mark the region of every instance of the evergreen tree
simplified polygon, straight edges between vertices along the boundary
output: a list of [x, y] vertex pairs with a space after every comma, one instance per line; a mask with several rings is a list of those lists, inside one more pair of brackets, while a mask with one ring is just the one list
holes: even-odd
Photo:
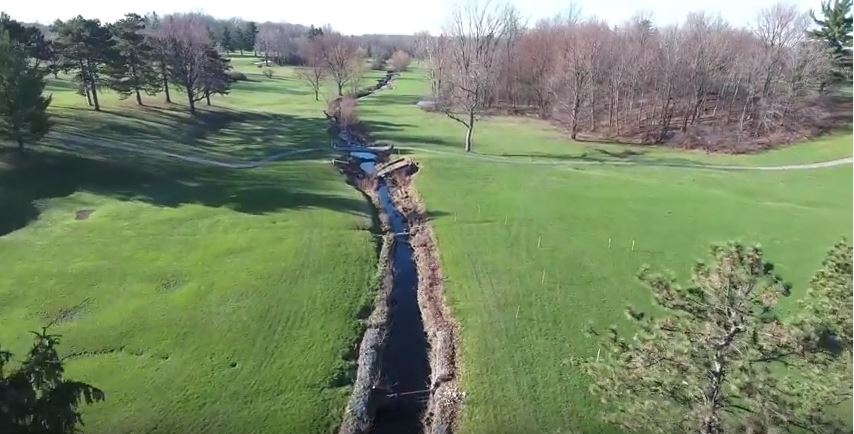
[[[656, 318], [629, 308], [628, 316], [639, 329], [632, 339], [624, 339], [615, 327], [603, 335], [597, 356], [579, 364], [592, 378], [591, 390], [610, 410], [606, 420], [627, 430], [659, 433], [692, 432], [715, 434], [726, 432], [772, 432], [795, 429], [813, 432], [831, 432], [841, 428], [840, 421], [826, 409], [844, 399], [844, 390], [850, 386], [850, 377], [837, 370], [826, 372], [832, 357], [814, 347], [810, 330], [780, 321], [774, 308], [781, 297], [788, 294], [788, 288], [772, 273], [773, 267], [765, 261], [759, 248], [730, 243], [712, 248], [714, 264], [699, 263], [693, 270], [691, 282], [687, 287], [678, 287], [673, 278], [641, 269], [640, 278], [652, 291], [663, 315]], [[850, 329], [851, 324], [839, 324], [835, 318], [833, 323]], [[848, 304], [839, 308], [850, 310], [850, 297], [848, 293]], [[847, 277], [850, 282], [850, 252]]]
[[79, 408], [84, 403], [89, 404], [105, 400], [104, 392], [86, 383], [65, 379], [63, 363], [56, 349], [60, 342], [58, 335], [49, 335], [44, 328], [40, 333], [34, 332], [35, 342], [26, 359], [14, 370], [7, 374], [6, 369], [12, 357], [11, 353], [0, 350], [0, 432], [12, 434], [70, 434], [79, 432], [78, 427], [83, 424]]
[[836, 72], [837, 76], [850, 79], [852, 75], [852, 0], [828, 0], [822, 2], [821, 7], [822, 19], [817, 18], [814, 11], [809, 11], [812, 19], [819, 28], [810, 32], [813, 38], [824, 42], [831, 50], [836, 66]]
[[25, 142], [30, 142], [38, 140], [46, 134], [49, 128], [48, 115], [46, 111], [52, 98], [42, 96], [45, 85], [44, 77], [45, 73], [37, 64], [30, 61], [24, 48], [11, 42], [8, 32], [0, 30], [0, 136], [13, 141], [17, 143], [19, 149], [23, 149]]
[[241, 55], [243, 55], [245, 46], [245, 35], [243, 30], [240, 26], [236, 26], [235, 31], [235, 35], [234, 42], [235, 48], [239, 51]]
[[233, 50], [234, 46], [234, 42], [231, 33], [230, 26], [226, 23], [223, 28], [220, 40], [220, 44], [222, 48], [226, 54]]
[[157, 94], [161, 86], [160, 78], [154, 67], [154, 49], [150, 40], [144, 35], [145, 21], [140, 15], [130, 13], [110, 26], [114, 41], [116, 54], [109, 65], [110, 87], [116, 91], [124, 98], [134, 93], [137, 103], [142, 106], [141, 92], [145, 92], [151, 95]]
[[52, 60], [52, 48], [50, 42], [46, 40], [43, 34], [38, 28], [31, 26], [27, 26], [13, 19], [5, 13], [0, 12], [0, 32], [6, 31], [10, 40], [13, 44], [17, 44], [23, 47], [30, 58], [40, 62]]
[[210, 97], [214, 94], [219, 94], [223, 95], [229, 92], [230, 85], [229, 76], [227, 72], [230, 68], [230, 61], [220, 56], [218, 52], [214, 49], [207, 50], [207, 62], [205, 63], [203, 75], [203, 93], [206, 100], [206, 104], [210, 107], [211, 103]]
[[247, 51], [255, 51], [256, 42], [256, 38], [259, 31], [255, 22], [251, 21], [246, 23], [246, 28], [243, 33], [243, 48]]
[[90, 104], [94, 106], [95, 110], [100, 110], [97, 90], [101, 83], [100, 75], [106, 64], [110, 63], [114, 55], [112, 36], [109, 30], [96, 19], [86, 19], [79, 15], [65, 22], [58, 20], [54, 23], [53, 28], [57, 35], [55, 45], [60, 56], [77, 71], [76, 79], [80, 82]]

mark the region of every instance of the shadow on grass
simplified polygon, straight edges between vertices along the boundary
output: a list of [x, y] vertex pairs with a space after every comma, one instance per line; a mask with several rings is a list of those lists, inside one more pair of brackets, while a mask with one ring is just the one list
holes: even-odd
[[[127, 110], [105, 109], [98, 113], [86, 108], [66, 107], [51, 114], [56, 126], [46, 142], [57, 148], [67, 144], [79, 151], [81, 143], [124, 145], [142, 150], [172, 152], [204, 158], [247, 161], [262, 159], [281, 152], [292, 150], [325, 148], [328, 141], [326, 133], [327, 125], [323, 119], [280, 114], [236, 111], [220, 108], [202, 112], [196, 116], [189, 116], [181, 106], [168, 107], [136, 107]], [[97, 146], [92, 146], [93, 151], [100, 152]]]
[[322, 208], [366, 217], [367, 206], [364, 201], [330, 194], [322, 179], [329, 175], [320, 172], [330, 170], [322, 165], [302, 165], [296, 170], [264, 169], [240, 170], [156, 161], [143, 157], [127, 157], [119, 162], [113, 160], [85, 158], [72, 155], [29, 151], [23, 155], [11, 150], [1, 153], [0, 161], [6, 161], [6, 169], [0, 171], [0, 236], [23, 227], [38, 216], [37, 201], [41, 199], [63, 197], [80, 190], [124, 200], [136, 200], [159, 206], [176, 207], [185, 204], [199, 204], [212, 207], [225, 207], [239, 212], [257, 215], [287, 209]]

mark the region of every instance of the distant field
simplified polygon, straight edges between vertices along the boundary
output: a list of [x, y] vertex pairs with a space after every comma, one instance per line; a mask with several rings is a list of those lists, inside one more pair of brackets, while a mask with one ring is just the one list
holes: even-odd
[[[214, 98], [214, 109], [193, 120], [186, 115], [184, 95], [173, 88], [174, 105], [163, 105], [161, 96], [144, 98], [149, 107], [139, 108], [108, 93], [102, 94], [103, 113], [92, 112], [67, 80], [52, 80], [54, 130], [44, 144], [22, 158], [11, 152], [0, 152], [0, 261], [3, 265], [0, 291], [0, 345], [23, 357], [31, 341], [27, 332], [54, 321], [52, 332], [63, 335], [60, 353], [68, 357], [68, 377], [92, 383], [106, 391], [107, 401], [83, 408], [87, 433], [328, 433], [338, 424], [348, 392], [348, 354], [359, 334], [358, 317], [371, 300], [376, 253], [369, 205], [329, 166], [324, 101], [317, 102], [289, 68], [278, 68], [270, 81], [244, 58], [235, 60], [235, 67], [248, 71], [251, 81], [237, 83], [229, 96]], [[300, 151], [282, 162], [247, 171], [189, 164], [162, 154], [168, 152], [222, 162], [242, 162], [290, 151]]]
[[[462, 326], [462, 382], [466, 393], [460, 433], [530, 433], [609, 432], [598, 420], [598, 407], [588, 393], [586, 379], [567, 364], [569, 357], [596, 355], [595, 343], [582, 334], [587, 323], [626, 325], [622, 309], [628, 304], [648, 309], [652, 297], [633, 277], [643, 263], [671, 269], [684, 279], [693, 260], [703, 258], [710, 243], [734, 239], [762, 244], [784, 278], [794, 284], [794, 299], [804, 292], [806, 283], [833, 242], [852, 233], [852, 166], [785, 172], [699, 170], [658, 166], [677, 163], [745, 165], [797, 164], [851, 156], [851, 134], [839, 135], [763, 154], [744, 156], [713, 155], [656, 148], [569, 142], [544, 121], [498, 118], [479, 123], [475, 135], [475, 157], [462, 155], [463, 128], [441, 115], [424, 113], [413, 105], [428, 89], [417, 70], [397, 80], [394, 90], [365, 99], [359, 112], [377, 138], [391, 141], [416, 158], [422, 168], [415, 182], [433, 216], [452, 310]], [[580, 161], [607, 162], [627, 160], [643, 163], [648, 167], [574, 164]], [[501, 164], [480, 157], [486, 156], [514, 156]], [[794, 308], [793, 300], [787, 300], [783, 309]]]

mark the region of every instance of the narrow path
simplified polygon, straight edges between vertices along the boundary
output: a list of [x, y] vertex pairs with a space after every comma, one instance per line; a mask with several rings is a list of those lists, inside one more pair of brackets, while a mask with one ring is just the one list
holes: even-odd
[[676, 163], [649, 161], [591, 160], [564, 160], [558, 161], [539, 158], [526, 159], [518, 157], [509, 157], [497, 155], [481, 154], [474, 152], [470, 153], [414, 147], [399, 147], [403, 150], [461, 157], [510, 164], [558, 166], [587, 166], [594, 165], [666, 167], [714, 170], [741, 170], [764, 171], [784, 171], [818, 169], [854, 164], [854, 157], [849, 157], [821, 162], [796, 164], [763, 166], [706, 164], [702, 163]]
[[[558, 161], [543, 159], [528, 159], [495, 155], [412, 147], [399, 147], [403, 150], [461, 157], [508, 164], [552, 166], [621, 166], [666, 167], [711, 170], [738, 171], [786, 171], [820, 169], [854, 164], [854, 157], [849, 157], [821, 162], [796, 164], [752, 166], [748, 165], [728, 165], [693, 163], [675, 163], [648, 161], [635, 161], [603, 160], [598, 161], [582, 160], [566, 160]], [[154, 149], [149, 149], [81, 137], [70, 139], [66, 137], [62, 139], [62, 143], [78, 148], [94, 146], [108, 149], [159, 157], [169, 158], [202, 165], [238, 169], [249, 169], [287, 160], [291, 157], [302, 154], [322, 151], [324, 148], [297, 149], [282, 152], [257, 160], [233, 160], [214, 159]]]

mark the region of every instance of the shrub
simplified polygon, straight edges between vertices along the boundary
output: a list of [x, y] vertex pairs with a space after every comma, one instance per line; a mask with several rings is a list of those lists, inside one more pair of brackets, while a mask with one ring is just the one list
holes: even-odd
[[243, 81], [247, 80], [247, 78], [245, 74], [239, 71], [228, 71], [228, 76], [231, 82], [232, 81]]
[[393, 69], [396, 72], [401, 72], [406, 70], [409, 65], [411, 61], [410, 55], [402, 50], [397, 50], [392, 56], [390, 61]]
[[270, 79], [274, 76], [274, 72], [273, 70], [268, 68], [263, 70], [262, 73], [266, 78]]
[[357, 108], [357, 100], [351, 96], [345, 96], [328, 102], [327, 113], [334, 121], [338, 125], [345, 128], [351, 127], [358, 123]]

